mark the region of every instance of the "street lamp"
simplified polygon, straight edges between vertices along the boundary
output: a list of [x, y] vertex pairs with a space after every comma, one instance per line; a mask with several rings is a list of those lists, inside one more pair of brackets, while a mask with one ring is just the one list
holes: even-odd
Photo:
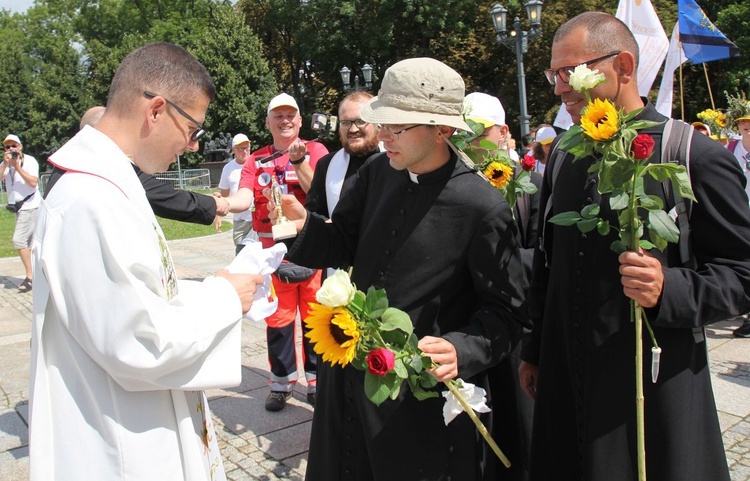
[[507, 16], [508, 10], [499, 4], [495, 4], [490, 12], [491, 17], [496, 34], [496, 42], [516, 52], [518, 75], [520, 106], [519, 122], [520, 121], [521, 136], [525, 137], [529, 132], [529, 117], [527, 111], [526, 91], [523, 61], [523, 55], [528, 49], [528, 43], [541, 33], [541, 16], [542, 2], [538, 0], [528, 0], [524, 5], [530, 25], [529, 31], [522, 30], [520, 18], [515, 17], [513, 24], [513, 30], [507, 33]]
[[[347, 92], [360, 89], [359, 76], [355, 74], [354, 81], [354, 87], [351, 86], [351, 70], [345, 66], [339, 71], [340, 73], [345, 92]], [[365, 82], [365, 90], [369, 90], [372, 86], [372, 80], [373, 66], [366, 64], [361, 67], [362, 74]]]

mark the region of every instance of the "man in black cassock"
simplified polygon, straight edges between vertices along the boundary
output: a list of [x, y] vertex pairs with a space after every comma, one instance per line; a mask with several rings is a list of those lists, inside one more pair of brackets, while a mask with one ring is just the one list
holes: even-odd
[[[461, 117], [465, 83], [455, 71], [435, 59], [421, 58], [400, 61], [387, 70], [378, 96], [360, 110], [362, 120], [380, 125], [378, 137], [387, 152], [367, 160], [343, 194], [328, 224], [323, 217], [305, 211], [300, 204], [286, 195], [283, 207], [285, 216], [296, 223], [299, 233], [287, 254], [294, 262], [313, 267], [353, 265], [352, 281], [365, 292], [369, 286], [386, 289], [391, 305], [409, 313], [422, 350], [440, 366], [433, 372], [439, 382], [457, 377], [486, 388], [486, 370], [505, 361], [519, 337], [527, 313], [523, 292], [526, 283], [518, 247], [517, 230], [504, 196], [458, 156], [448, 139], [456, 129], [470, 129]], [[376, 406], [364, 394], [364, 373], [352, 367], [332, 367], [326, 364], [321, 368], [306, 477], [307, 481], [379, 481], [512, 479], [517, 463], [517, 432], [506, 432], [495, 440], [515, 464], [510, 470], [500, 467], [467, 415], [462, 414], [446, 427], [442, 417], [443, 397], [417, 401], [405, 385], [398, 398]], [[513, 405], [493, 415], [517, 417]]]
[[[750, 311], [750, 212], [744, 190], [745, 179], [733, 155], [706, 136], [691, 132], [689, 173], [697, 202], [693, 202], [689, 219], [691, 256], [697, 267], [682, 266], [692, 262], [679, 255], [679, 245], [671, 244], [663, 251], [614, 253], [609, 247], [618, 234], [583, 233], [575, 227], [556, 226], [542, 219], [543, 240], [535, 257], [530, 303], [534, 326], [532, 334], [524, 337], [520, 378], [528, 394], [536, 397], [532, 450], [531, 480], [633, 481], [638, 479], [636, 449], [635, 336], [629, 308], [630, 298], [643, 305], [662, 352], [658, 381], [651, 381], [651, 342], [644, 328], [645, 459], [649, 481], [721, 481], [729, 478], [711, 384], [703, 326]], [[642, 108], [637, 119], [666, 122], [647, 99], [640, 97], [636, 83], [639, 47], [627, 26], [609, 14], [589, 11], [569, 21], [555, 34], [549, 70], [544, 72], [577, 124], [587, 97], [569, 86], [571, 70], [583, 63], [603, 74], [607, 79], [589, 92], [592, 98], [608, 99], [626, 113]], [[541, 213], [551, 204], [550, 216], [596, 204], [601, 208], [600, 216], [617, 226], [616, 212], [610, 208], [610, 196], [597, 193], [597, 173], [587, 171], [596, 158], [574, 159], [572, 155], [551, 153], [542, 188]], [[652, 135], [656, 144], [649, 162], [659, 163], [664, 123], [638, 131]], [[645, 192], [665, 199], [664, 187], [650, 177], [645, 180]]]

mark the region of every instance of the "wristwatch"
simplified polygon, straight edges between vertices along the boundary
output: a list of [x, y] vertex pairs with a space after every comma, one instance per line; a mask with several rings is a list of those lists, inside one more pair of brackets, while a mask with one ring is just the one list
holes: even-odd
[[291, 157], [290, 159], [290, 163], [293, 165], [299, 165], [305, 161], [308, 156], [308, 154], [305, 154], [303, 157], [296, 161], [291, 160]]

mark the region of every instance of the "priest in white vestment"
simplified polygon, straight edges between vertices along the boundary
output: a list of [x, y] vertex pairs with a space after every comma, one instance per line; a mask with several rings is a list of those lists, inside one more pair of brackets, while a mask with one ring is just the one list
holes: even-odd
[[196, 151], [206, 110], [216, 91], [207, 71], [187, 52], [173, 44], [157, 43], [135, 50], [124, 60], [113, 79], [105, 115], [95, 129], [87, 126], [49, 159], [55, 170], [40, 210], [33, 251], [35, 275], [30, 401], [30, 456], [32, 481], [69, 480], [224, 480], [224, 473], [204, 389], [238, 385], [241, 379], [241, 317], [249, 310], [260, 276], [222, 271], [202, 282], [177, 280], [167, 244], [131, 163], [148, 173], [164, 170], [185, 150]]

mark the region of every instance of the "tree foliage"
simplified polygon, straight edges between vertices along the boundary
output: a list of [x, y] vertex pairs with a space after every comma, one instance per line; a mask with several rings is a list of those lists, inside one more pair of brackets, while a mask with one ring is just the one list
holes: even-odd
[[[416, 56], [430, 56], [445, 62], [463, 75], [468, 91], [484, 91], [502, 99], [511, 131], [518, 137], [519, 121], [518, 67], [515, 52], [496, 43], [489, 12], [493, 3], [473, 0], [240, 0], [233, 7], [230, 0], [38, 0], [24, 15], [0, 11], [0, 83], [0, 131], [20, 134], [27, 152], [39, 157], [76, 133], [79, 117], [89, 106], [106, 103], [108, 86], [117, 67], [127, 53], [151, 41], [169, 41], [184, 46], [203, 62], [217, 83], [217, 100], [209, 109], [206, 122], [212, 134], [244, 132], [259, 145], [269, 140], [263, 121], [268, 100], [281, 90], [296, 96], [305, 119], [303, 134], [308, 135], [312, 112], [334, 113], [343, 93], [339, 71], [346, 65], [363, 85], [361, 68], [366, 62], [374, 68], [374, 89], [376, 93], [387, 67], [400, 60]], [[720, 109], [726, 106], [725, 90], [731, 94], [750, 89], [750, 4], [744, 0], [697, 0], [700, 7], [722, 32], [740, 48], [742, 57], [695, 66], [685, 63], [681, 70], [684, 98], [680, 98], [679, 72], [675, 85], [674, 115], [679, 118], [684, 107], [686, 121], [694, 120], [697, 113], [713, 105]], [[549, 64], [552, 39], [557, 28], [568, 19], [584, 11], [600, 10], [614, 13], [618, 3], [611, 0], [569, 0], [565, 2], [544, 2], [541, 35], [529, 43], [528, 51], [523, 57], [528, 109], [532, 125], [553, 120], [561, 103], [542, 74]], [[668, 35], [678, 17], [675, 0], [651, 0]], [[501, 1], [509, 11], [508, 24], [517, 16], [528, 31], [522, 0]], [[655, 100], [660, 81], [658, 76], [649, 96]], [[197, 162], [201, 156], [193, 155], [188, 162]]]

